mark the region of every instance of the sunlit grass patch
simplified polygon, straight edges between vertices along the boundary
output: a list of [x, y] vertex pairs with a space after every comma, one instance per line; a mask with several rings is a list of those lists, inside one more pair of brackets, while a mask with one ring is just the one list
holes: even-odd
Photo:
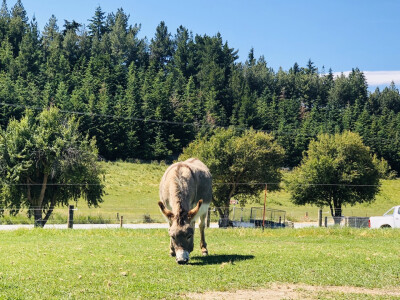
[[266, 287], [273, 282], [300, 283], [311, 285], [348, 286], [375, 288], [392, 288], [400, 285], [400, 254], [397, 242], [400, 238], [400, 230], [337, 229], [315, 228], [298, 230], [288, 229], [271, 230], [247, 229], [206, 229], [206, 235], [210, 256], [202, 258], [199, 246], [199, 231], [195, 237], [195, 247], [188, 265], [179, 265], [168, 254], [169, 239], [167, 230], [130, 230], [126, 229], [106, 230], [19, 230], [11, 232], [0, 232], [0, 251], [4, 254], [0, 258], [0, 298], [47, 299], [72, 297], [81, 299], [102, 298], [164, 298], [171, 299], [188, 292], [200, 292], [210, 290], [230, 290]]

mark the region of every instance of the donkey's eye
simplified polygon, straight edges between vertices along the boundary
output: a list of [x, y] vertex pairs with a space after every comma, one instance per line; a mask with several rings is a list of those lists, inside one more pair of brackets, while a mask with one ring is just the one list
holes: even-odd
[[172, 239], [175, 240], [175, 236], [171, 236]]
[[192, 238], [193, 236], [194, 235], [191, 235], [187, 236], [187, 238], [188, 240]]

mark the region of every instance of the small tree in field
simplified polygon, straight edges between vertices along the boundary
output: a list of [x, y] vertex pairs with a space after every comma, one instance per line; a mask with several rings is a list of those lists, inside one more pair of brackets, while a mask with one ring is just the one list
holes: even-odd
[[192, 157], [196, 157], [203, 161], [209, 168], [213, 178], [213, 202], [222, 218], [228, 219], [230, 199], [234, 197], [239, 200], [243, 204], [252, 197], [257, 197], [264, 188], [263, 183], [272, 182], [276, 184], [270, 186], [271, 190], [278, 189], [281, 178], [280, 168], [283, 160], [284, 150], [274, 141], [272, 136], [264, 133], [251, 130], [243, 132], [238, 132], [233, 129], [219, 129], [210, 137], [199, 138], [193, 142], [185, 149], [179, 159], [182, 160]]
[[81, 135], [78, 130], [78, 123], [74, 117], [66, 118], [55, 108], [50, 108], [35, 117], [29, 109], [21, 120], [11, 120], [5, 131], [1, 131], [0, 144], [0, 206], [10, 209], [12, 214], [17, 214], [21, 208], [27, 208], [30, 216], [34, 216], [35, 226], [44, 227], [55, 207], [68, 205], [70, 200], [78, 200], [81, 196], [86, 200], [89, 206], [96, 206], [102, 201], [103, 187], [100, 176], [102, 172], [97, 162], [97, 152], [95, 141]]
[[318, 136], [317, 140], [311, 141], [307, 152], [303, 157], [302, 161], [299, 167], [295, 168], [288, 178], [286, 184], [292, 196], [292, 202], [298, 205], [302, 205], [309, 204], [321, 207], [329, 205], [332, 217], [338, 217], [342, 215], [342, 206], [348, 204], [353, 205], [357, 203], [372, 202], [379, 191], [380, 185], [379, 181], [380, 175], [372, 156], [369, 147], [365, 146], [358, 134], [350, 132], [343, 132], [345, 133], [332, 135], [324, 134]]

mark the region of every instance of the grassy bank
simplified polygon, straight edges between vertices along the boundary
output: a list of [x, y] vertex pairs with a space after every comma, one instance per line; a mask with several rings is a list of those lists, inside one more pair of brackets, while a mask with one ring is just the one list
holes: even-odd
[[[88, 208], [83, 201], [78, 202], [75, 213], [75, 222], [80, 223], [119, 223], [118, 216], [124, 215], [124, 221], [130, 223], [153, 222], [164, 222], [157, 205], [158, 197], [158, 185], [162, 175], [168, 166], [164, 164], [154, 163], [143, 163], [110, 162], [102, 164], [105, 171], [105, 192], [104, 201], [99, 208]], [[363, 204], [344, 208], [344, 216], [365, 216], [380, 215], [393, 206], [400, 204], [400, 179], [395, 180], [382, 180], [382, 189], [374, 203], [370, 204]], [[288, 219], [294, 221], [316, 221], [318, 208], [309, 205], [305, 206], [295, 206], [290, 201], [290, 196], [286, 191], [282, 190], [278, 192], [268, 192], [267, 207], [286, 211]], [[1, 224], [24, 223], [32, 223], [32, 221], [26, 218], [26, 213], [22, 212], [18, 217], [9, 217], [6, 213], [4, 218], [0, 218]], [[65, 223], [67, 219], [67, 208], [56, 208], [49, 223]], [[263, 191], [259, 198], [259, 203], [248, 204], [247, 207], [260, 206], [264, 199]], [[329, 210], [325, 207], [323, 211], [325, 216], [330, 216]], [[217, 215], [212, 216], [217, 221]]]
[[313, 285], [351, 286], [373, 288], [387, 288], [400, 286], [400, 254], [397, 242], [400, 238], [400, 230], [336, 229], [316, 229], [280, 230], [229, 229], [209, 229], [206, 233], [210, 256], [205, 258], [201, 256], [197, 244], [199, 240], [198, 231], [195, 237], [196, 246], [189, 265], [182, 266], [175, 263], [174, 259], [168, 256], [168, 235], [166, 230], [22, 230], [0, 233], [0, 252], [7, 255], [0, 256], [0, 299], [66, 299], [145, 298], [172, 299], [189, 292], [203, 292], [209, 290], [230, 290], [265, 287], [273, 282], [292, 283], [303, 283]]
[[100, 208], [90, 209], [85, 206], [83, 202], [78, 205], [77, 215], [87, 215], [100, 216], [104, 219], [112, 223], [117, 221], [117, 215], [123, 215], [126, 222], [134, 223], [143, 222], [164, 222], [157, 204], [159, 197], [158, 186], [162, 176], [168, 166], [166, 164], [152, 163], [141, 164], [137, 163], [113, 162], [115, 163], [102, 163], [105, 170], [105, 176], [106, 194]]

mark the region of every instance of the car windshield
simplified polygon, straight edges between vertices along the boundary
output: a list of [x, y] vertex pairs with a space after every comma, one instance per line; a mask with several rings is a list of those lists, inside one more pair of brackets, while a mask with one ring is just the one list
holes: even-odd
[[394, 207], [392, 208], [383, 215], [386, 216], [393, 215], [394, 211]]

